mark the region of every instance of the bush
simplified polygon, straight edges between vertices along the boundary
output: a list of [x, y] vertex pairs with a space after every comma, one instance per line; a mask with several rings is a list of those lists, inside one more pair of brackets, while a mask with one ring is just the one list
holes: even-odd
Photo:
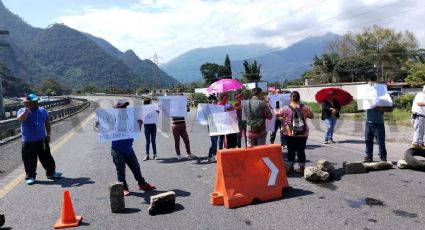
[[415, 94], [409, 93], [406, 94], [402, 96], [397, 97], [393, 99], [393, 104], [395, 108], [403, 110], [410, 111], [412, 107], [413, 101], [415, 97]]
[[207, 96], [202, 93], [193, 93], [191, 94], [190, 95], [190, 99], [193, 100], [195, 108], [199, 103], [207, 103], [208, 101]]
[[357, 102], [356, 100], [352, 100], [348, 105], [342, 107], [341, 112], [342, 113], [354, 113], [358, 112], [357, 107]]
[[303, 102], [303, 104], [307, 105], [312, 111], [314, 113], [321, 113], [321, 105], [316, 102]]

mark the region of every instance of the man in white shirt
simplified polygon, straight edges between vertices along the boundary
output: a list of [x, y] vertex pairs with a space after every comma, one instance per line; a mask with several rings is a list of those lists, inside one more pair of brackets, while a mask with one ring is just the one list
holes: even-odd
[[425, 87], [424, 85], [423, 92], [417, 93], [412, 105], [412, 123], [414, 127], [414, 133], [412, 143], [412, 147], [415, 148], [420, 148], [424, 147], [424, 136], [425, 114]]

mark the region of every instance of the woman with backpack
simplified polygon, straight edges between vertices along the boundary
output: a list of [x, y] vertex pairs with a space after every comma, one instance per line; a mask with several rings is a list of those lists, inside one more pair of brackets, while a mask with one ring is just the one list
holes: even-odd
[[290, 168], [288, 173], [294, 173], [295, 154], [297, 157], [300, 168], [299, 170], [301, 175], [303, 176], [305, 167], [306, 158], [305, 151], [306, 143], [309, 133], [309, 129], [306, 120], [307, 118], [312, 119], [314, 118], [314, 114], [309, 107], [301, 103], [300, 99], [300, 95], [297, 91], [293, 91], [290, 97], [291, 101], [289, 106], [285, 106], [279, 110], [276, 111], [276, 117], [282, 117], [282, 128], [286, 142], [288, 150], [288, 163]]

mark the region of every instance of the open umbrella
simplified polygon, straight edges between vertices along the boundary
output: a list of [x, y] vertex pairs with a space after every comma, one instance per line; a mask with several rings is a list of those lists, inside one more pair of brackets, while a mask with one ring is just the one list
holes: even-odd
[[212, 93], [222, 93], [239, 89], [243, 87], [242, 83], [241, 83], [237, 80], [233, 79], [229, 79], [225, 78], [227, 79], [222, 79], [213, 83], [207, 88], [207, 92], [211, 94]]
[[333, 92], [334, 96], [334, 99], [338, 101], [342, 107], [343, 106], [349, 104], [352, 100], [353, 98], [351, 94], [346, 91], [341, 89], [342, 88], [325, 88], [323, 89], [322, 89], [316, 93], [315, 98], [318, 103], [322, 103], [328, 97], [326, 96]]

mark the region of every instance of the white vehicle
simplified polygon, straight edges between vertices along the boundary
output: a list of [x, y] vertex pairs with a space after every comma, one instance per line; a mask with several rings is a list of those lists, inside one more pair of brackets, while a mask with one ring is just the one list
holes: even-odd
[[40, 102], [49, 101], [49, 97], [47, 96], [40, 96]]

